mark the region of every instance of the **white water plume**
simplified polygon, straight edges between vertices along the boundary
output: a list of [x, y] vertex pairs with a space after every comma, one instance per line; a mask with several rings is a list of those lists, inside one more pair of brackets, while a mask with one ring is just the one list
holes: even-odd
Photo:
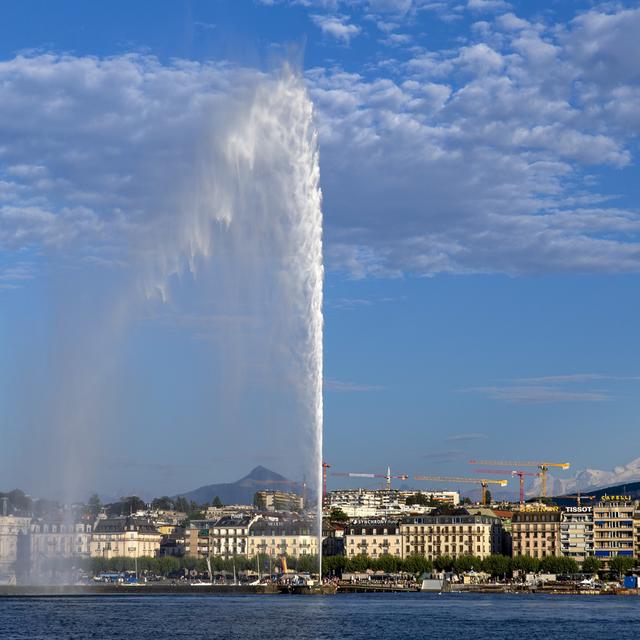
[[[217, 456], [196, 479], [172, 478], [174, 493], [222, 478], [210, 475], [218, 465], [230, 480], [230, 470], [250, 463], [246, 454], [271, 456], [278, 470], [298, 479], [312, 468], [311, 489], [317, 498], [319, 528], [322, 491], [322, 220], [318, 149], [312, 106], [301, 77], [287, 68], [275, 73], [180, 61], [165, 67], [152, 58], [125, 56], [108, 59], [40, 56], [0, 63], [0, 132], [6, 142], [0, 160], [4, 191], [13, 195], [1, 212], [0, 245], [8, 252], [36, 251], [47, 260], [51, 306], [42, 313], [42, 345], [57, 345], [44, 365], [26, 346], [13, 354], [25, 375], [16, 377], [15, 386], [28, 379], [27, 401], [9, 411], [24, 428], [22, 447], [29, 465], [15, 464], [16, 484], [40, 474], [36, 489], [61, 483], [67, 500], [121, 475], [124, 485], [130, 468], [147, 480], [146, 492], [158, 495], [172, 487], [153, 487], [168, 450], [155, 449], [164, 438], [198, 445], [179, 468], [196, 468], [212, 454]], [[162, 334], [148, 350], [156, 365], [132, 360], [130, 347], [150, 328]], [[162, 348], [175, 332], [190, 335], [191, 344], [182, 339], [172, 356]], [[208, 431], [190, 429], [210, 410]], [[189, 360], [180, 360], [186, 344], [195, 370], [211, 376], [193, 376]], [[172, 400], [171, 384], [180, 383], [180, 393]], [[164, 412], [177, 415], [163, 423]], [[161, 378], [182, 367], [173, 378]]]
[[[268, 328], [270, 343], [282, 350], [271, 364], [285, 368], [288, 383], [297, 389], [300, 406], [304, 408], [308, 453], [304, 457], [311, 460], [312, 474], [311, 490], [316, 495], [320, 546], [322, 530], [323, 332], [323, 291], [322, 218], [317, 133], [314, 127], [312, 106], [300, 78], [285, 69], [283, 73], [260, 83], [250, 103], [235, 116], [233, 126], [221, 133], [214, 122], [204, 128], [197, 169], [185, 184], [186, 203], [181, 203], [185, 214], [177, 218], [169, 214], [148, 252], [146, 290], [149, 297], [157, 293], [166, 301], [170, 295], [171, 276], [181, 274], [186, 268], [196, 274], [207, 268], [210, 277], [217, 281], [223, 271], [238, 285], [237, 275], [242, 274], [245, 310], [248, 302], [254, 316], [275, 305], [284, 306], [273, 315], [276, 321]], [[228, 289], [222, 299], [229, 300], [234, 294]]]

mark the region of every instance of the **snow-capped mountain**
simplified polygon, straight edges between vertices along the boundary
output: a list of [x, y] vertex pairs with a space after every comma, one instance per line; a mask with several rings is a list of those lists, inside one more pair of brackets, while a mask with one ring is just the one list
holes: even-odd
[[[547, 473], [547, 493], [549, 496], [571, 494], [579, 490], [586, 491], [627, 482], [640, 481], [640, 458], [636, 458], [627, 464], [613, 468], [612, 470], [584, 469], [571, 474], [571, 472], [556, 471]], [[537, 477], [527, 493], [531, 497], [540, 495], [541, 479]]]

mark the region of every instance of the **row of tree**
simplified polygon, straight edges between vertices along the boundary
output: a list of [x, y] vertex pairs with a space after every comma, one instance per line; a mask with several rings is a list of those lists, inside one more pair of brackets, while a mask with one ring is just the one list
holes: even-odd
[[[540, 559], [527, 556], [516, 556], [492, 555], [482, 559], [471, 555], [454, 558], [450, 556], [439, 556], [432, 561], [422, 556], [415, 555], [402, 559], [389, 555], [384, 555], [375, 559], [362, 554], [349, 558], [342, 556], [324, 557], [323, 562], [323, 573], [330, 575], [339, 575], [344, 572], [362, 572], [368, 570], [380, 570], [390, 573], [402, 571], [414, 574], [432, 571], [450, 571], [460, 574], [471, 571], [485, 572], [496, 578], [503, 578], [513, 576], [514, 572], [562, 574], [574, 574], [578, 573], [595, 574], [603, 572], [603, 565], [596, 557], [587, 557], [581, 566], [572, 558], [561, 556], [550, 556]], [[636, 558], [616, 557], [611, 560], [609, 572], [618, 578], [636, 567]]]
[[[200, 575], [205, 575], [209, 572], [206, 559], [187, 556], [179, 557], [168, 556], [156, 558], [144, 556], [137, 559], [127, 557], [103, 558], [89, 558], [81, 566], [93, 576], [102, 573], [132, 571], [137, 567], [139, 573], [167, 577], [194, 571]], [[281, 559], [274, 559], [265, 554], [261, 554], [257, 557], [238, 556], [226, 559], [214, 556], [210, 558], [211, 567], [214, 572], [252, 571], [267, 574], [283, 569]], [[286, 557], [287, 568], [307, 573], [317, 572], [318, 558], [314, 555], [306, 555], [298, 558]]]
[[[524, 556], [511, 557], [502, 555], [492, 555], [483, 559], [469, 555], [456, 558], [441, 556], [431, 560], [419, 555], [412, 555], [404, 560], [387, 554], [375, 559], [362, 554], [349, 558], [342, 556], [324, 556], [323, 561], [323, 575], [328, 576], [339, 576], [346, 572], [383, 571], [387, 573], [405, 572], [417, 576], [425, 572], [444, 571], [462, 574], [470, 571], [485, 572], [499, 579], [512, 577], [515, 572], [526, 573], [572, 574], [581, 573], [592, 575], [605, 573], [602, 564], [597, 558], [589, 557], [579, 566], [575, 559], [559, 556], [551, 556], [541, 559]], [[145, 556], [137, 559], [138, 573], [168, 577], [194, 571], [200, 575], [206, 575], [208, 571], [206, 559], [187, 556], [154, 558]], [[233, 558], [210, 557], [211, 567], [214, 572], [252, 571], [266, 574], [282, 570], [282, 560], [261, 553], [258, 557], [237, 556]], [[95, 575], [105, 572], [133, 571], [136, 566], [136, 559], [126, 557], [106, 558], [88, 558], [80, 562], [76, 559], [53, 559], [47, 568], [52, 571], [61, 571], [75, 566]], [[297, 557], [286, 557], [286, 564], [289, 569], [306, 573], [317, 573], [318, 559], [314, 554]], [[617, 557], [611, 560], [609, 572], [613, 577], [618, 578], [633, 570], [639, 563], [635, 558]]]

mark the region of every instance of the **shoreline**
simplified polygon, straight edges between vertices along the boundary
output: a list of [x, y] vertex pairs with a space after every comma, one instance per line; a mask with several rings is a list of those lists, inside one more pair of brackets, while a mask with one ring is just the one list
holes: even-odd
[[[112, 597], [150, 595], [157, 596], [234, 595], [334, 595], [360, 593], [419, 593], [426, 596], [439, 594], [441, 592], [430, 592], [407, 588], [395, 589], [390, 587], [378, 588], [370, 586], [339, 586], [336, 590], [327, 584], [324, 588], [302, 587], [281, 587], [277, 585], [201, 585], [179, 584], [153, 584], [131, 585], [109, 584], [111, 585], [56, 585], [52, 586], [6, 585], [0, 586], [0, 599], [9, 598], [90, 597]], [[455, 589], [441, 593], [459, 595], [464, 594], [495, 595], [543, 595], [576, 596], [640, 596], [640, 589], [623, 589], [608, 591], [545, 588], [527, 589], [515, 589], [500, 585], [501, 588], [475, 588]]]

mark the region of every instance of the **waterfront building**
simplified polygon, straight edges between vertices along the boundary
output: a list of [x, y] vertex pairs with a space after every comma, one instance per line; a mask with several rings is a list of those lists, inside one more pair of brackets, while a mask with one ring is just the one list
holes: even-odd
[[220, 557], [227, 559], [235, 556], [248, 554], [248, 535], [250, 525], [258, 519], [258, 515], [248, 514], [241, 514], [232, 516], [225, 516], [216, 519], [192, 520], [186, 532], [185, 539], [185, 551], [187, 555], [204, 558], [211, 556]]
[[258, 516], [252, 515], [243, 515], [239, 516], [225, 516], [216, 521], [212, 529], [209, 530], [210, 546], [211, 555], [221, 557], [227, 559], [239, 555], [248, 555], [248, 538], [250, 525], [258, 519]]
[[343, 523], [330, 522], [328, 519], [323, 519], [322, 546], [322, 553], [323, 557], [334, 556], [341, 556], [345, 555], [345, 533], [347, 525]]
[[512, 556], [512, 544], [511, 525], [513, 514], [513, 510], [484, 507], [476, 507], [469, 506], [465, 507], [470, 514], [475, 514], [499, 517], [502, 526], [500, 552], [503, 555]]
[[594, 531], [593, 506], [568, 506], [563, 508], [561, 512], [560, 533], [560, 550], [562, 555], [568, 557], [575, 559], [579, 563], [583, 562], [585, 558], [594, 554]]
[[14, 583], [16, 580], [16, 566], [22, 558], [23, 550], [27, 548], [24, 543], [28, 538], [31, 517], [26, 517], [10, 515], [2, 515], [0, 518], [0, 584], [5, 583]]
[[211, 554], [211, 541], [209, 535], [210, 530], [212, 530], [219, 517], [212, 519], [200, 519], [191, 521], [185, 532], [185, 554], [189, 556], [200, 558], [208, 558]]
[[255, 493], [255, 507], [263, 511], [274, 511], [299, 512], [304, 509], [304, 500], [302, 496], [293, 492], [287, 492], [272, 490], [265, 490]]
[[549, 556], [557, 556], [560, 552], [560, 512], [556, 510], [522, 510], [514, 512], [511, 525], [512, 549], [512, 556], [526, 555], [535, 558], [543, 558]]
[[94, 528], [91, 543], [91, 556], [104, 558], [125, 557], [133, 558], [145, 556], [155, 557], [160, 549], [161, 535], [151, 522], [145, 519], [128, 516], [126, 517], [102, 518], [97, 521]]
[[634, 522], [635, 502], [627, 495], [605, 495], [593, 506], [594, 536], [594, 555], [602, 561], [607, 566], [611, 558], [618, 556], [631, 557], [634, 553]]
[[[406, 515], [417, 512], [430, 512], [434, 507], [405, 504], [407, 498], [415, 495], [419, 491], [353, 489], [333, 491], [328, 493], [326, 502], [328, 509], [337, 508], [341, 510], [351, 518], [359, 518], [382, 517], [394, 515]], [[429, 491], [421, 492], [423, 496], [434, 503], [454, 505], [458, 505], [460, 501], [459, 493], [455, 491]]]
[[347, 557], [351, 558], [357, 555], [366, 555], [374, 559], [384, 555], [390, 555], [399, 558], [403, 557], [402, 535], [399, 521], [380, 519], [357, 519], [350, 522], [345, 529], [344, 546]]
[[318, 540], [316, 527], [314, 522], [306, 520], [284, 520], [273, 517], [261, 517], [251, 524], [248, 535], [248, 555], [252, 557], [261, 554], [276, 557], [284, 555], [297, 558], [306, 555], [316, 555], [318, 551]]
[[473, 555], [482, 558], [501, 552], [502, 546], [502, 526], [500, 518], [494, 515], [474, 514], [463, 508], [439, 510], [425, 516], [418, 516], [404, 519], [400, 525], [403, 543], [403, 557], [417, 554], [432, 559], [441, 556], [448, 555], [454, 558], [465, 555]]
[[28, 543], [26, 553], [28, 554], [30, 570], [35, 573], [45, 569], [51, 560], [62, 558], [85, 558], [91, 556], [92, 524], [85, 522], [70, 523], [42, 520], [33, 520], [29, 527]]
[[640, 558], [640, 506], [637, 502], [636, 510], [634, 513], [634, 555], [636, 558]]

